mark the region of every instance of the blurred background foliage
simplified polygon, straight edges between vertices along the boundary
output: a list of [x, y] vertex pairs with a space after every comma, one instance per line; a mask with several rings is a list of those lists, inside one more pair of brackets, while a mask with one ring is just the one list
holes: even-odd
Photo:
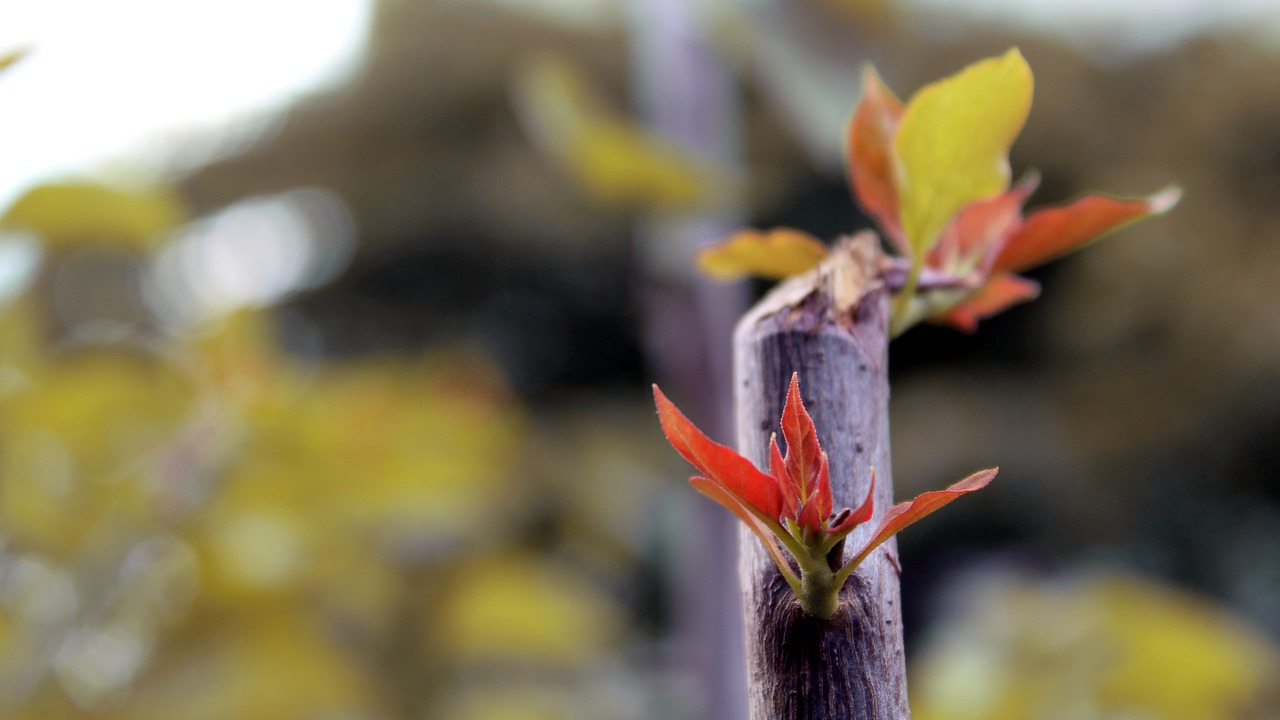
[[1045, 296], [988, 322], [975, 337], [919, 327], [892, 347], [895, 482], [904, 497], [986, 465], [1003, 467], [997, 486], [901, 539], [914, 712], [924, 719], [1014, 718], [1259, 720], [1280, 715], [1280, 321], [1273, 294], [1280, 281], [1280, 15], [1265, 2], [1079, 3], [917, 0], [355, 1], [77, 4], [67, 0], [0, 16], [29, 54], [0, 75], [0, 439], [0, 718], [442, 718], [468, 720], [733, 717], [738, 675], [732, 590], [709, 591], [706, 577], [732, 577], [731, 541], [684, 482], [689, 472], [663, 444], [646, 393], [655, 378], [713, 425], [729, 380], [714, 371], [732, 320], [757, 288], [716, 287], [691, 275], [693, 244], [739, 224], [792, 224], [828, 238], [862, 227], [841, 176], [840, 133], [868, 59], [902, 92], [1018, 43], [1038, 76], [1037, 100], [1012, 162], [1042, 171], [1047, 198], [1095, 189], [1140, 195], [1173, 180], [1187, 188], [1182, 206], [1038, 273]]

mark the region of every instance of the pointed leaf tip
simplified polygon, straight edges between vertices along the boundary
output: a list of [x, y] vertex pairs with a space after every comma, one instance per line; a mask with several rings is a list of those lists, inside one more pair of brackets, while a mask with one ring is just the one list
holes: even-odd
[[1176, 205], [1181, 196], [1181, 189], [1174, 185], [1146, 198], [1125, 199], [1099, 194], [1085, 195], [1065, 205], [1039, 209], [1029, 215], [1019, 230], [1010, 237], [993, 263], [992, 272], [1008, 271], [1020, 272], [1056, 259], [1081, 248], [1109, 233], [1145, 217], [1166, 212]]
[[877, 547], [902, 530], [929, 515], [963, 495], [986, 487], [997, 474], [999, 468], [992, 468], [974, 473], [943, 490], [923, 493], [912, 500], [895, 505], [887, 511], [871, 540], [863, 547], [849, 564], [850, 569], [863, 561]]
[[969, 476], [948, 487], [945, 492], [950, 492], [965, 493], [974, 491], [985, 488], [996, 476], [999, 471], [999, 466], [976, 472]]
[[1167, 212], [1179, 203], [1183, 194], [1181, 186], [1171, 185], [1147, 198], [1149, 212], [1154, 215], [1160, 215]]
[[803, 405], [798, 383], [798, 373], [793, 373], [784, 406], [781, 422], [782, 431], [787, 447], [784, 463], [787, 476], [801, 502], [808, 502], [818, 484], [821, 470], [822, 454], [813, 420]]

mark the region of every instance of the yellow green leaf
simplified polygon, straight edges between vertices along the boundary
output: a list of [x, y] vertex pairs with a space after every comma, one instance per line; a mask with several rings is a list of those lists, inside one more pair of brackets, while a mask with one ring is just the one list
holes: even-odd
[[36, 186], [17, 199], [0, 218], [0, 229], [34, 232], [48, 246], [109, 245], [146, 249], [156, 247], [163, 234], [186, 222], [187, 212], [183, 200], [171, 189], [164, 187], [132, 188], [88, 182], [65, 182]]
[[909, 102], [894, 140], [903, 228], [917, 260], [933, 245], [951, 218], [968, 203], [997, 194], [1007, 188], [1011, 176], [1007, 155], [1030, 110], [1034, 76], [1016, 47], [1000, 57], [980, 61], [952, 76], [922, 88]]
[[827, 247], [817, 238], [798, 230], [787, 228], [776, 228], [765, 232], [749, 229], [738, 232], [724, 240], [700, 249], [697, 258], [698, 269], [704, 274], [714, 279], [727, 281], [749, 276], [756, 276], [771, 279], [781, 279], [808, 271], [817, 265], [827, 255]]

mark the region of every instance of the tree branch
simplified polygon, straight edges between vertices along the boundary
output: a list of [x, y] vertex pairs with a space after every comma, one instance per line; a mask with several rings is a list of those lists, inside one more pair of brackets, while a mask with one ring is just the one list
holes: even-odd
[[[879, 276], [881, 255], [875, 234], [865, 233], [846, 239], [818, 269], [778, 286], [738, 323], [734, 345], [739, 450], [760, 467], [766, 467], [771, 430], [778, 422], [792, 371], [799, 372], [805, 403], [818, 429], [820, 443], [829, 456], [835, 507], [856, 507], [866, 494], [873, 465], [877, 475], [873, 519], [857, 528], [844, 547], [860, 548], [892, 503], [887, 368], [889, 294]], [[751, 720], [900, 720], [908, 717], [896, 549], [893, 539], [876, 550], [850, 577], [840, 595], [841, 606], [830, 620], [818, 620], [803, 613], [793, 592], [753, 534], [740, 532], [740, 572], [744, 595]]]

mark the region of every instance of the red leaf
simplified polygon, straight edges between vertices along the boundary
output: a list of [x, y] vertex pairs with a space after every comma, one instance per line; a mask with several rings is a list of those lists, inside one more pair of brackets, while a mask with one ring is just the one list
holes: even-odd
[[874, 510], [874, 504], [873, 500], [876, 476], [874, 467], [872, 468], [868, 491], [866, 497], [861, 505], [847, 516], [838, 524], [829, 529], [829, 533], [834, 536], [838, 536], [849, 533], [854, 527], [870, 520]]
[[774, 520], [781, 515], [782, 495], [778, 483], [773, 477], [760, 471], [748, 460], [732, 449], [714, 442], [694, 426], [666, 397], [658, 387], [653, 385], [654, 397], [663, 431], [672, 446], [714, 484], [718, 486], [738, 502]]
[[1014, 305], [1035, 299], [1039, 295], [1040, 287], [1037, 282], [1009, 273], [1002, 273], [989, 278], [986, 283], [972, 295], [955, 307], [934, 319], [935, 323], [949, 325], [963, 332], [971, 333], [976, 330], [979, 320], [993, 316]]
[[953, 501], [960, 496], [986, 487], [998, 472], [998, 467], [975, 473], [943, 490], [923, 493], [910, 501], [897, 504], [887, 511], [873, 537], [859, 552], [848, 565], [855, 566], [860, 563], [876, 548], [898, 532]]
[[1008, 271], [1020, 272], [1071, 252], [1115, 229], [1146, 216], [1165, 212], [1177, 203], [1182, 193], [1178, 188], [1169, 188], [1148, 198], [1133, 200], [1124, 200], [1101, 195], [1084, 196], [1065, 206], [1043, 209], [1033, 213], [1026, 219], [1021, 229], [1010, 238], [994, 262], [992, 272]]
[[903, 105], [883, 83], [873, 67], [868, 66], [863, 73], [863, 94], [849, 123], [846, 142], [847, 162], [857, 202], [875, 219], [902, 255], [911, 256], [911, 251], [904, 238], [900, 221], [896, 179], [892, 153], [892, 141], [903, 113]]
[[784, 516], [792, 519], [796, 519], [801, 498], [798, 494], [794, 483], [790, 482], [787, 469], [776, 439], [776, 433], [771, 435], [770, 446], [770, 471], [780, 486], [784, 503]]
[[[784, 461], [787, 477], [798, 495], [807, 505], [818, 487], [822, 474], [823, 457], [812, 418], [803, 406], [798, 385], [798, 373], [793, 373], [781, 420], [782, 431], [787, 444], [787, 450]], [[831, 493], [828, 480], [827, 494]], [[826, 520], [825, 515], [818, 520]]]

